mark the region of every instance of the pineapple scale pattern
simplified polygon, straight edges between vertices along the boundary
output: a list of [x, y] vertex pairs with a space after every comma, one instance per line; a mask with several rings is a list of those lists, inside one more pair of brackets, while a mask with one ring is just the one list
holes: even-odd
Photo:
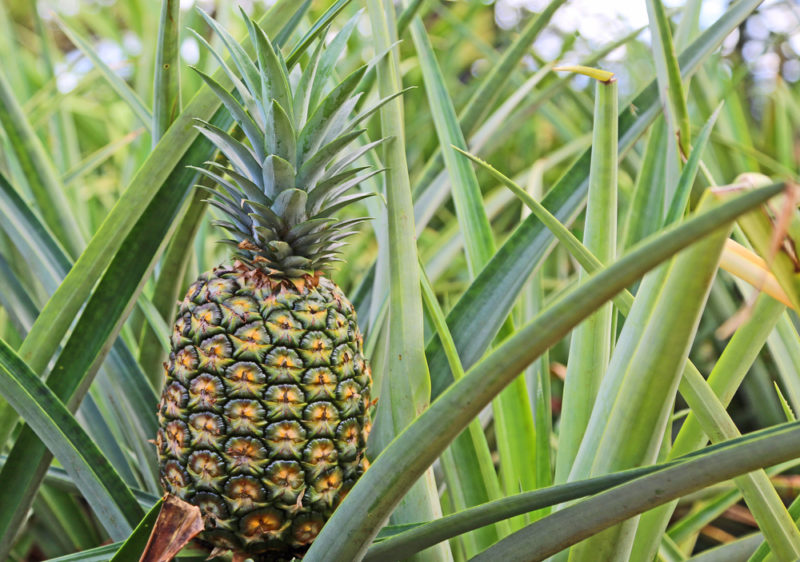
[[371, 374], [362, 352], [362, 342], [352, 305], [334, 283], [322, 277], [315, 286], [272, 285], [262, 277], [234, 268], [219, 268], [200, 277], [190, 288], [180, 307], [171, 342], [172, 350], [166, 368], [166, 383], [158, 409], [160, 428], [156, 441], [164, 489], [199, 507], [207, 523], [202, 538], [215, 545], [253, 553], [293, 549], [290, 553], [302, 553], [367, 465], [363, 453], [370, 426], [369, 410]]

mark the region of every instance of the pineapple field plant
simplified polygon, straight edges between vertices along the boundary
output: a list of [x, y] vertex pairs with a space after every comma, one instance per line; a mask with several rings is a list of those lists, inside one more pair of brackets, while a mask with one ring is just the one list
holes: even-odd
[[596, 3], [579, 0], [466, 2], [130, 0], [102, 3], [1, 0], [0, 10], [0, 317], [0, 560], [440, 561], [463, 560], [641, 561], [800, 560], [800, 502], [794, 486], [800, 459], [800, 367], [797, 176], [800, 117], [800, 14], [793, 2], [774, 0]]
[[179, 308], [173, 329], [165, 384], [159, 405], [158, 451], [162, 483], [167, 491], [201, 508], [207, 529], [202, 538], [217, 546], [248, 553], [302, 554], [366, 466], [365, 448], [370, 426], [370, 392], [372, 382], [353, 305], [324, 272], [338, 257], [343, 241], [363, 219], [336, 220], [333, 213], [365, 195], [348, 193], [370, 174], [349, 166], [365, 149], [342, 152], [365, 131], [356, 129], [359, 119], [350, 115], [359, 97], [351, 95], [363, 71], [356, 71], [321, 101], [315, 96], [329, 77], [318, 65], [325, 51], [319, 47], [292, 92], [285, 63], [259, 25], [247, 20], [256, 57], [235, 59], [243, 76], [230, 75], [244, 106], [209, 76], [203, 75], [246, 137], [246, 145], [206, 121], [200, 124], [201, 131], [224, 155], [230, 167], [220, 165], [201, 171], [226, 193], [211, 190], [211, 202], [227, 219], [214, 222], [230, 233], [235, 261], [203, 274], [191, 286]]

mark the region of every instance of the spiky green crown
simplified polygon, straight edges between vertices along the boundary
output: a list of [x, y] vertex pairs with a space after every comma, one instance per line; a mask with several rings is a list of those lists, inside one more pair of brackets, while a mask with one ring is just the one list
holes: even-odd
[[226, 157], [228, 166], [208, 162], [209, 169], [198, 169], [218, 184], [223, 193], [209, 189], [213, 196], [209, 201], [226, 215], [226, 220], [214, 221], [233, 236], [224, 242], [234, 247], [237, 259], [277, 277], [294, 278], [328, 268], [338, 257], [345, 238], [354, 233], [353, 227], [366, 219], [337, 220], [333, 215], [341, 208], [373, 194], [347, 194], [358, 184], [379, 171], [358, 174], [366, 168], [350, 166], [381, 140], [348, 151], [344, 150], [365, 131], [355, 127], [387, 100], [382, 100], [358, 115], [352, 115], [361, 94], [353, 94], [367, 67], [359, 68], [326, 92], [334, 66], [354, 26], [355, 19], [348, 23], [326, 49], [320, 41], [293, 85], [285, 60], [260, 27], [245, 16], [256, 57], [251, 58], [225, 30], [203, 14], [224, 42], [238, 73], [234, 72], [214, 50], [203, 40], [234, 84], [238, 98], [209, 76], [198, 71], [205, 82], [212, 88], [234, 120], [246, 140], [242, 142], [210, 123], [200, 121], [198, 128]]

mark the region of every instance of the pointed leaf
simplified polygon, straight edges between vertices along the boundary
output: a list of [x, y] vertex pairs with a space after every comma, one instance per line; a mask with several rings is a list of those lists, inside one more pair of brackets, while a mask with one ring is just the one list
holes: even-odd
[[286, 62], [286, 67], [291, 68], [296, 64], [299, 58], [305, 51], [308, 47], [335, 18], [350, 2], [350, 0], [337, 0], [336, 3], [329, 7], [323, 15], [318, 18], [309, 30], [292, 50]]
[[276, 198], [272, 206], [272, 208], [276, 215], [281, 216], [290, 228], [302, 222], [306, 219], [306, 211], [307, 193], [301, 189], [292, 188], [281, 192]]
[[342, 54], [353, 31], [361, 15], [361, 10], [349, 19], [342, 28], [326, 47], [320, 60], [318, 69], [315, 74], [314, 81], [311, 91], [309, 101], [309, 110], [317, 106], [327, 83], [330, 79], [336, 62]]
[[332, 185], [326, 190], [318, 188], [313, 190], [309, 197], [309, 211], [312, 216], [315, 216], [327, 202], [334, 202], [349, 190], [372, 177], [385, 171], [386, 170], [376, 170], [352, 179], [338, 186]]
[[127, 536], [133, 527], [144, 514], [136, 499], [105, 457], [63, 404], [45, 384], [5, 342], [0, 339], [0, 391], [4, 397], [26, 421], [69, 473], [109, 534], [118, 540]]
[[[352, 164], [373, 148], [384, 142], [388, 141], [391, 137], [385, 137], [378, 140], [368, 143], [348, 154], [344, 156], [326, 170], [321, 179], [323, 181], [319, 183], [318, 182], [317, 187], [321, 186], [321, 183], [330, 179], [333, 180], [334, 176], [338, 176], [346, 167]], [[362, 168], [358, 168], [359, 171], [365, 169], [363, 166]]]
[[297, 145], [298, 153], [297, 162], [304, 162], [311, 154], [317, 150], [322, 138], [326, 135], [330, 117], [340, 108], [351, 95], [366, 71], [366, 67], [362, 66], [349, 75], [332, 90], [314, 111], [299, 135]]
[[701, 157], [710, 137], [711, 132], [719, 114], [722, 108], [721, 104], [709, 118], [701, 130], [684, 167], [681, 173], [678, 184], [676, 189], [666, 217], [664, 221], [664, 225], [668, 225], [678, 220], [684, 214], [691, 192], [692, 187], [701, 161]]
[[327, 217], [333, 214], [339, 210], [361, 200], [377, 195], [376, 193], [361, 193], [354, 195], [343, 197], [330, 206], [324, 208], [319, 212], [315, 214], [313, 218]]
[[254, 211], [250, 215], [256, 223], [261, 226], [273, 229], [277, 232], [283, 230], [285, 227], [284, 219], [278, 215], [270, 208], [252, 201], [247, 201]]
[[235, 87], [245, 106], [259, 125], [263, 127], [265, 123], [263, 111], [257, 103], [251, 92], [248, 88], [242, 81], [237, 73], [232, 70], [223, 57], [221, 53], [214, 49], [202, 35], [196, 31], [190, 28], [189, 30], [206, 50], [214, 57], [222, 70]]
[[349, 132], [333, 140], [314, 153], [312, 157], [303, 163], [298, 172], [297, 185], [306, 186], [312, 186], [317, 181], [324, 171], [325, 167], [350, 143], [359, 136], [364, 133], [363, 129]]
[[228, 190], [235, 190], [239, 192], [240, 198], [245, 196], [267, 205], [271, 204], [271, 200], [269, 200], [258, 186], [243, 176], [221, 166], [217, 168], [232, 177], [236, 181], [236, 185], [234, 185], [220, 175], [210, 170], [192, 166], [192, 167], [202, 174], [211, 179]]
[[312, 234], [318, 231], [328, 224], [336, 220], [332, 218], [311, 218], [291, 228], [286, 235], [286, 239], [291, 242], [293, 242], [308, 234]]
[[228, 159], [235, 168], [242, 173], [246, 173], [248, 178], [256, 184], [261, 180], [261, 169], [251, 149], [235, 139], [223, 130], [210, 124], [201, 122], [197, 129], [212, 142]]
[[292, 112], [293, 106], [291, 89], [288, 80], [288, 71], [264, 31], [252, 20], [245, 15], [245, 20], [248, 26], [252, 42], [255, 46], [260, 72], [260, 89], [262, 97], [261, 102], [265, 107], [269, 105], [273, 99], [288, 113]]
[[195, 8], [219, 37], [228, 50], [232, 60], [239, 72], [239, 76], [243, 77], [248, 89], [251, 93], [258, 92], [260, 88], [260, 79], [258, 70], [255, 65], [242, 46], [229, 34], [225, 28], [221, 26], [206, 12], [200, 8]]
[[262, 158], [265, 152], [262, 132], [258, 125], [235, 98], [230, 93], [211, 77], [194, 67], [195, 71], [220, 99], [225, 106], [231, 113], [238, 124], [249, 140], [257, 158]]
[[304, 69], [300, 80], [296, 88], [293, 101], [293, 113], [298, 127], [302, 129], [309, 115], [313, 85], [316, 78], [320, 60], [320, 56], [323, 51], [324, 41], [320, 40], [318, 43], [308, 63]]
[[270, 155], [264, 161], [262, 167], [262, 177], [264, 192], [270, 199], [274, 201], [280, 193], [287, 189], [293, 189], [297, 184], [294, 167], [287, 161], [276, 155]]
[[277, 101], [273, 100], [272, 107], [272, 114], [274, 130], [269, 133], [274, 134], [274, 154], [289, 162], [296, 169], [296, 134], [292, 122], [287, 114]]

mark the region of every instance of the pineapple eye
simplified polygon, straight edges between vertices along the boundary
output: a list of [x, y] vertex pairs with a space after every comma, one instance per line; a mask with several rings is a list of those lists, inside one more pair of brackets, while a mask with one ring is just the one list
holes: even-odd
[[280, 529], [284, 525], [282, 515], [276, 510], [266, 510], [254, 513], [247, 516], [243, 519], [242, 524], [244, 532], [247, 536], [259, 536], [264, 535], [268, 536]]

